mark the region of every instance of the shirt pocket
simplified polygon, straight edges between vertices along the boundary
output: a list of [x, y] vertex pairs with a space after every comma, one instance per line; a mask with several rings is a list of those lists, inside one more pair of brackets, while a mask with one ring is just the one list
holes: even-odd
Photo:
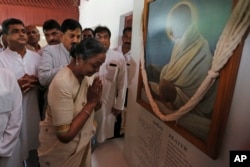
[[107, 66], [107, 70], [106, 79], [110, 81], [110, 82], [114, 82], [116, 80], [116, 76], [118, 71], [118, 68], [116, 63], [111, 63]]

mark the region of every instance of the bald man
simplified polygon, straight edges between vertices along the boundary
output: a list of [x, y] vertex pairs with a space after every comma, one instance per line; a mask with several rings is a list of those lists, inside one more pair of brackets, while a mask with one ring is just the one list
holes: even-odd
[[36, 26], [32, 25], [30, 25], [26, 27], [26, 34], [27, 32], [28, 39], [27, 44], [28, 42], [27, 48], [36, 52], [38, 52], [41, 48], [41, 46], [39, 44], [40, 39], [40, 35], [39, 31]]

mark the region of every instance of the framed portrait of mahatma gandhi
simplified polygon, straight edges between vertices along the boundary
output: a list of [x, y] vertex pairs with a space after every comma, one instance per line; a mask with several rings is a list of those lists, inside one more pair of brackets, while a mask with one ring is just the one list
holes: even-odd
[[[140, 73], [138, 85], [137, 102], [151, 112], [156, 116], [202, 151], [212, 158], [217, 158], [228, 116], [238, 70], [244, 39], [249, 28], [248, 19], [246, 16], [250, 6], [243, 9], [241, 7], [249, 5], [240, 0], [169, 0], [145, 0], [143, 20], [144, 46], [144, 54], [141, 59], [141, 66], [143, 67]], [[240, 38], [237, 42], [234, 38]], [[235, 19], [235, 15], [240, 18]]]

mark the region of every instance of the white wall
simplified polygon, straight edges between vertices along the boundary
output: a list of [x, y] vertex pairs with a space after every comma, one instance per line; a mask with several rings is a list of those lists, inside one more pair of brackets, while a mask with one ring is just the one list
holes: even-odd
[[[249, 34], [247, 39], [246, 39], [240, 66], [239, 70], [230, 112], [223, 140], [218, 159], [214, 160], [210, 158], [183, 138], [174, 132], [170, 128], [166, 126], [164, 127], [164, 131], [172, 133], [177, 136], [179, 140], [185, 144], [189, 149], [188, 158], [193, 167], [216, 167], [229, 166], [229, 150], [250, 150], [250, 135], [249, 131], [250, 123], [249, 119], [250, 117], [250, 105], [249, 101], [250, 97], [250, 65], [250, 48], [246, 46], [250, 46], [250, 36]], [[135, 150], [136, 152], [139, 144], [137, 136], [141, 133], [138, 129], [139, 129], [138, 117], [142, 117], [146, 120], [158, 122], [161, 127], [165, 125], [159, 119], [155, 118], [152, 114], [148, 112], [137, 103], [136, 104], [136, 100], [137, 84], [138, 82], [136, 78], [133, 83], [128, 97], [127, 122], [130, 122], [126, 125], [125, 136], [125, 155], [131, 167], [136, 166], [144, 166], [137, 161], [143, 161], [136, 157]], [[133, 19], [132, 46], [132, 57], [136, 60], [137, 66], [135, 70], [135, 75], [138, 76], [139, 68], [139, 57], [143, 52], [142, 44], [141, 23], [141, 18], [143, 9], [144, 1], [142, 0], [135, 0], [134, 3]], [[167, 136], [163, 136], [162, 138], [167, 138]], [[165, 153], [162, 149], [159, 151]], [[153, 154], [150, 154], [149, 157], [153, 156]], [[164, 161], [164, 157], [160, 160]]]
[[133, 0], [81, 0], [80, 5], [80, 22], [83, 28], [89, 27], [94, 28], [98, 25], [106, 26], [110, 29], [111, 33], [111, 43], [110, 48], [114, 48], [118, 46], [119, 28], [120, 28], [119, 23], [120, 25], [120, 16], [127, 13], [131, 12], [133, 9]]

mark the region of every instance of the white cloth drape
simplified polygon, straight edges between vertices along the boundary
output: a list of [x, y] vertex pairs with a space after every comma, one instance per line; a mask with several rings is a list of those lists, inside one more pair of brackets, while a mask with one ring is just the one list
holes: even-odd
[[144, 65], [145, 63], [144, 54], [141, 55], [141, 62], [142, 66], [141, 69], [143, 81], [145, 88], [146, 94], [154, 113], [163, 121], [171, 121], [176, 120], [193, 109], [202, 99], [210, 88], [214, 83], [216, 79], [219, 75], [220, 70], [222, 69], [232, 55], [233, 51], [238, 45], [240, 43], [243, 36], [249, 27], [250, 23], [250, 0], [239, 0], [232, 13], [218, 41], [213, 59], [211, 68], [208, 72], [207, 76], [201, 84], [193, 96], [186, 104], [181, 107], [176, 111], [167, 111], [172, 113], [171, 114], [165, 115], [160, 111], [158, 106], [152, 97], [148, 84], [147, 76]]

